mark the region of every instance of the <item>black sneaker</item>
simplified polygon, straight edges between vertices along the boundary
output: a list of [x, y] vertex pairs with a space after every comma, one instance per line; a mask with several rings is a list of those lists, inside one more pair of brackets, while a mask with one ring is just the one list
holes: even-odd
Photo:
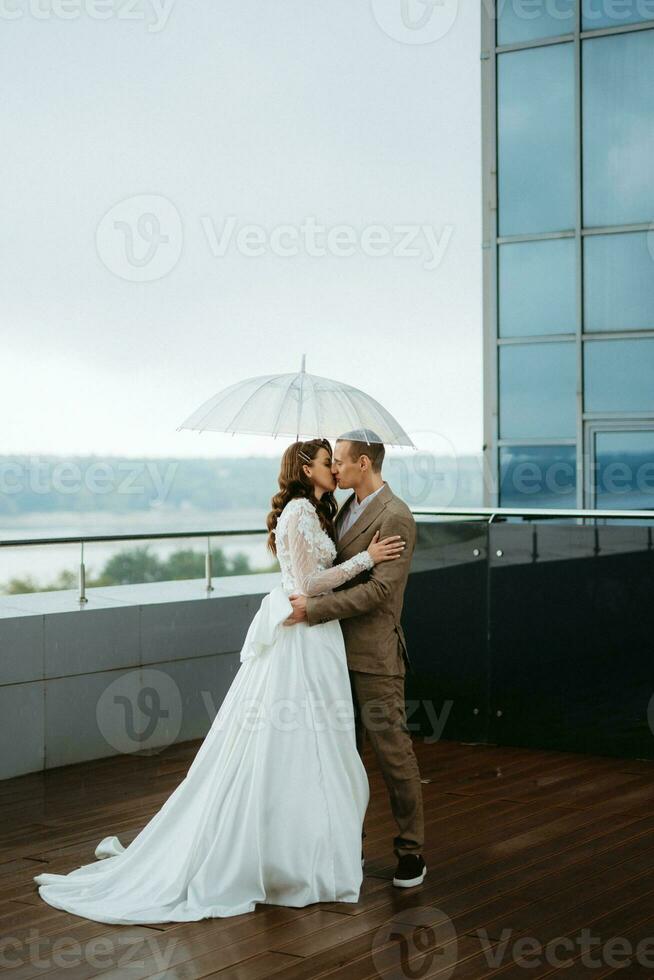
[[421, 854], [407, 854], [400, 857], [392, 884], [397, 887], [407, 888], [419, 885], [423, 882], [427, 871], [426, 864]]

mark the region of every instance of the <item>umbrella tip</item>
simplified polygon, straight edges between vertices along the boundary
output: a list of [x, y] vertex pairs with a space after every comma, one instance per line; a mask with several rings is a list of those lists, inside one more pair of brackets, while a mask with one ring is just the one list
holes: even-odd
[[301, 365], [301, 373], [305, 373], [306, 365], [306, 354], [302, 354]]

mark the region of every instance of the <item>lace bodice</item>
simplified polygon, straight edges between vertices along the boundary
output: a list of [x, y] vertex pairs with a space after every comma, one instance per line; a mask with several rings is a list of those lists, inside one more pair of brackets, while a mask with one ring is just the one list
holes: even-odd
[[307, 498], [293, 498], [286, 504], [279, 517], [275, 532], [277, 555], [281, 570], [283, 587], [310, 596], [329, 591], [364, 571], [372, 568], [374, 563], [368, 551], [364, 551], [337, 565], [333, 565], [337, 550], [330, 537], [323, 529], [313, 504]]

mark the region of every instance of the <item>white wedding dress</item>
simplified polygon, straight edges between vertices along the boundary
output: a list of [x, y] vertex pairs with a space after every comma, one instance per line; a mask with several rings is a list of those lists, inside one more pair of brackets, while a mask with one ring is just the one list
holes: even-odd
[[276, 542], [283, 583], [265, 596], [251, 624], [240, 655], [241, 664], [217, 714], [184, 779], [159, 810], [125, 849], [116, 836], [105, 837], [94, 851], [98, 860], [63, 874], [42, 873], [34, 877], [43, 900], [56, 908], [103, 923], [142, 924], [231, 916], [253, 911], [256, 903], [300, 907], [317, 902], [358, 902], [362, 878], [360, 836], [369, 799], [369, 781], [356, 747], [351, 693], [342, 630], [337, 620], [309, 627], [305, 622], [291, 626], [281, 625], [292, 609], [287, 595], [294, 590], [311, 596], [332, 589], [373, 565], [367, 551], [331, 568], [337, 551], [309, 500], [295, 498], [285, 506], [277, 524]]

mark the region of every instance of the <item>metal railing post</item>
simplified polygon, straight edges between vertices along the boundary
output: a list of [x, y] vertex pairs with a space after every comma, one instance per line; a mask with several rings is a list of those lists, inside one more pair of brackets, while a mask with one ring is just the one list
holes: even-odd
[[212, 584], [212, 562], [210, 538], [211, 537], [207, 536], [207, 548], [205, 556], [205, 568], [206, 590], [208, 592], [215, 590]]
[[89, 601], [86, 595], [86, 578], [84, 556], [84, 543], [83, 539], [80, 543], [80, 553], [79, 576], [79, 599], [80, 605]]

